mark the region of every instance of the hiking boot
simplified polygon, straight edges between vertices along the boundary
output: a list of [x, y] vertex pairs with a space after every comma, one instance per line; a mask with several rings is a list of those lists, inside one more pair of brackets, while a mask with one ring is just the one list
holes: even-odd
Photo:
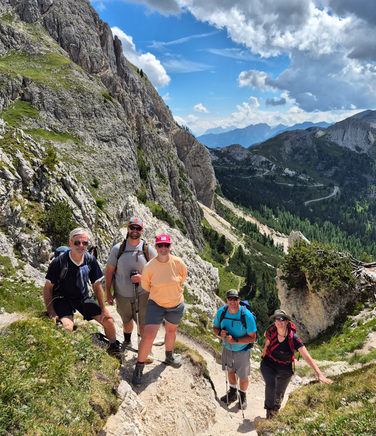
[[[233, 402], [237, 399], [237, 392], [236, 388], [230, 386], [230, 388], [227, 394], [226, 394], [220, 398], [221, 401], [227, 403], [225, 404], [229, 404]], [[227, 396], [228, 398], [228, 403], [227, 400]]]
[[244, 410], [247, 408], [246, 394], [247, 393], [239, 390], [240, 398], [240, 399], [238, 403], [238, 408]]
[[272, 419], [277, 415], [275, 414], [279, 413], [273, 410], [267, 410], [266, 420], [267, 419]]
[[133, 375], [132, 379], [132, 383], [135, 387], [139, 387], [142, 385], [142, 381], [144, 366], [144, 364], [141, 364], [137, 362], [136, 365]]
[[182, 364], [181, 359], [173, 354], [173, 352], [166, 352], [166, 355], [165, 362], [171, 366], [175, 368], [180, 368]]
[[120, 342], [116, 340], [116, 342], [114, 343], [110, 343], [109, 347], [107, 349], [107, 353], [111, 356], [120, 359]]

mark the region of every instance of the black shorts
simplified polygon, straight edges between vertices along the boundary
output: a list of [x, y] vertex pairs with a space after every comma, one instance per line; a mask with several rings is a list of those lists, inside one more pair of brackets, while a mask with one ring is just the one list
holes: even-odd
[[101, 309], [97, 302], [90, 298], [83, 299], [77, 300], [67, 299], [69, 298], [56, 298], [53, 302], [54, 308], [59, 318], [61, 318], [69, 316], [73, 316], [74, 312], [77, 311], [83, 315], [84, 319], [89, 321], [94, 317], [101, 314]]

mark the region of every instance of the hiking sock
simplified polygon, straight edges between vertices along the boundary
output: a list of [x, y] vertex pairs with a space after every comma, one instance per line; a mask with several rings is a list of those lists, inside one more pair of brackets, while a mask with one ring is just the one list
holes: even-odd
[[111, 344], [116, 344], [116, 337], [113, 339], [108, 339]]
[[131, 342], [131, 333], [124, 333], [124, 342], [129, 343]]
[[238, 388], [237, 387], [236, 385], [233, 385], [229, 383], [229, 386], [233, 388], [234, 389]]

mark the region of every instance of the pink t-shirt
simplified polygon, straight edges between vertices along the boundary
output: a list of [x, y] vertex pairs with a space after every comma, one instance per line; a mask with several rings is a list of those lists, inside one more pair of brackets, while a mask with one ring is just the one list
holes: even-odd
[[175, 307], [184, 301], [182, 286], [186, 277], [187, 271], [186, 266], [182, 260], [176, 256], [170, 255], [170, 260], [166, 263], [160, 263], [155, 258], [147, 263], [142, 272], [141, 287], [150, 293], [149, 299], [151, 299], [160, 306], [168, 308]]

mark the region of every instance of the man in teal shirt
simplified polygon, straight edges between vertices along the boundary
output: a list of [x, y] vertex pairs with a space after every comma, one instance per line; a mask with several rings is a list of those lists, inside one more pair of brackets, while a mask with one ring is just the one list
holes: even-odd
[[213, 323], [213, 330], [215, 334], [223, 339], [222, 356], [222, 369], [227, 370], [230, 387], [229, 391], [221, 398], [221, 401], [231, 403], [237, 399], [237, 377], [239, 380], [239, 387], [240, 399], [238, 405], [239, 409], [245, 410], [247, 406], [246, 399], [246, 393], [248, 386], [248, 377], [250, 374], [250, 351], [256, 339], [256, 332], [257, 330], [254, 318], [251, 312], [240, 305], [240, 298], [237, 291], [232, 289], [227, 292], [227, 305], [218, 310]]

